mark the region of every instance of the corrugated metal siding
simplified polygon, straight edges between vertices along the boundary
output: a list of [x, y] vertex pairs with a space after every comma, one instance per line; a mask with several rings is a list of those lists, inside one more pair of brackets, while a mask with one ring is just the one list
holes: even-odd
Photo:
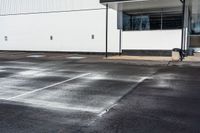
[[0, 15], [18, 14], [33, 13], [48, 12], [52, 12], [57, 11], [55, 12], [62, 11], [78, 10], [87, 9], [91, 9], [100, 8], [104, 7], [99, 4], [99, 0], [0, 0]]

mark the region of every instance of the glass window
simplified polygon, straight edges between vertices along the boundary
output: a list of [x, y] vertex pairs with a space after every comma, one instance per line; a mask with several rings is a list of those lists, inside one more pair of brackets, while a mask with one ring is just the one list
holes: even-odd
[[123, 16], [123, 30], [125, 31], [132, 30], [132, 16], [128, 15], [124, 13]]
[[123, 30], [126, 31], [133, 30], [137, 31], [148, 30], [160, 30], [165, 29], [163, 30], [170, 29], [181, 29], [182, 27], [182, 15], [181, 13], [171, 12], [163, 12], [165, 13], [160, 12], [156, 12], [154, 13], [145, 13], [139, 14], [123, 13]]
[[136, 15], [126, 14], [123, 15], [123, 30], [127, 31], [130, 30], [157, 30], [161, 29], [161, 17], [160, 13], [155, 13], [157, 14], [144, 14], [146, 15], [140, 14]]
[[132, 16], [132, 30], [141, 30], [140, 27], [141, 23], [141, 19], [140, 16]]
[[161, 14], [160, 13], [158, 14], [153, 14], [149, 15], [150, 17], [150, 29], [153, 30], [160, 30], [161, 28]]
[[141, 20], [140, 29], [143, 30], [150, 30], [150, 23], [149, 16], [145, 15], [147, 16], [141, 16]]
[[149, 17], [147, 16], [132, 16], [132, 30], [149, 30], [150, 27], [149, 23], [150, 25], [149, 21]]
[[200, 34], [200, 15], [193, 15], [192, 18], [191, 30], [192, 34]]
[[191, 23], [191, 34], [200, 34], [200, 1], [198, 0], [192, 0], [192, 7], [191, 12], [192, 10], [192, 15], [191, 18], [192, 16]]
[[162, 16], [163, 21], [162, 25], [162, 29], [181, 29], [182, 27], [182, 14], [180, 13], [163, 13]]

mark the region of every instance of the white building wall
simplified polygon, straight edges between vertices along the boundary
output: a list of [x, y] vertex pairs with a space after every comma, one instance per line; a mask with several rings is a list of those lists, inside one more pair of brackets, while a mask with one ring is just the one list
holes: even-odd
[[[109, 11], [108, 17], [109, 15], [109, 18], [108, 23], [109, 21], [108, 28], [108, 52], [121, 52], [120, 48], [119, 50], [120, 40], [120, 32], [117, 28], [117, 12], [111, 9]], [[104, 38], [105, 36], [105, 31], [103, 34]], [[105, 18], [105, 16], [103, 17]], [[105, 21], [105, 19], [103, 20]]]
[[[59, 51], [82, 52], [105, 52], [105, 32], [106, 12], [105, 7], [99, 4], [99, 0], [61, 0], [57, 2], [59, 0], [17, 0], [14, 2], [19, 2], [23, 3], [17, 11], [16, 8], [11, 8], [12, 10], [5, 9], [0, 11], [1, 15], [5, 15], [7, 16], [0, 16], [0, 30], [1, 28], [0, 37], [0, 50], [9, 50], [32, 51]], [[109, 37], [110, 35], [108, 51], [111, 52], [119, 52], [119, 32], [117, 29], [117, 15], [116, 11], [110, 9], [109, 12]], [[63, 11], [65, 12], [49, 13], [39, 13], [42, 12], [48, 12], [51, 11]], [[44, 7], [46, 2], [48, 1], [52, 4], [52, 8], [51, 6]], [[51, 2], [57, 3], [57, 6], [53, 5]], [[9, 40], [5, 41], [5, 36], [7, 36]], [[50, 40], [50, 36], [53, 36], [53, 40]], [[8, 3], [14, 0], [7, 0]], [[17, 15], [8, 15], [9, 14], [19, 14]], [[2, 0], [1, 2], [6, 2], [6, 0]], [[42, 6], [37, 3], [43, 3]], [[92, 39], [92, 35], [94, 35], [94, 39]], [[9, 5], [14, 6], [13, 3]], [[21, 12], [23, 15], [19, 15]], [[23, 13], [29, 13], [27, 14], [23, 14]]]
[[15, 14], [34, 13], [46, 12], [59, 11], [65, 11], [89, 9], [106, 8], [98, 2], [100, 1], [98, 0], [0, 0], [0, 15]]
[[[105, 52], [105, 33], [106, 11], [105, 6], [99, 4], [99, 0], [0, 0], [0, 50], [9, 50], [32, 51], [59, 51], [82, 52]], [[149, 50], [170, 50], [173, 48], [179, 48], [181, 45], [181, 30], [168, 30], [166, 31], [137, 31], [123, 32], [122, 37], [122, 49]], [[108, 52], [119, 52], [119, 30], [117, 30], [117, 12], [109, 8], [109, 35]], [[5, 36], [9, 37], [7, 41], [5, 41]], [[53, 36], [53, 40], [50, 40], [50, 36]], [[94, 35], [94, 39], [92, 39], [92, 35]]]
[[138, 50], [171, 50], [174, 48], [180, 48], [181, 46], [181, 34], [182, 34], [181, 30], [156, 30], [154, 31], [129, 31], [123, 32], [122, 43], [122, 49], [127, 50], [127, 49]]

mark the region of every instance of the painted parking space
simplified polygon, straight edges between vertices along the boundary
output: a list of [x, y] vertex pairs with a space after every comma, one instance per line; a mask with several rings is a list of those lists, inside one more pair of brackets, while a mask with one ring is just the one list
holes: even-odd
[[21, 62], [17, 62], [17, 60], [14, 64], [13, 61], [10, 65], [9, 62], [4, 63], [6, 64], [0, 65], [0, 78], [1, 82], [0, 95], [0, 99], [7, 99], [11, 97], [15, 97], [16, 95], [20, 95], [27, 92], [32, 91], [39, 88], [43, 88], [43, 87], [63, 81], [67, 80], [75, 76], [82, 74], [84, 72], [79, 72], [67, 71], [60, 73], [62, 72], [55, 72], [50, 69], [39, 67], [31, 67], [30, 63], [25, 63], [21, 64]]
[[[122, 64], [117, 65], [97, 63], [83, 63], [73, 59], [66, 59], [66, 55], [63, 56], [63, 60], [53, 60], [37, 58], [31, 58], [26, 56], [29, 54], [23, 54], [23, 59], [21, 54], [19, 59], [5, 60], [1, 60], [0, 67], [0, 106], [1, 104], [0, 113], [0, 117], [2, 121], [0, 121], [0, 128], [2, 132], [8, 132], [12, 133], [17, 132], [32, 132], [30, 133], [39, 132], [58, 132], [62, 130], [66, 132], [77, 131], [80, 127], [84, 127], [90, 125], [100, 118], [107, 114], [113, 107], [118, 106], [119, 101], [136, 88], [146, 80], [151, 78], [151, 75], [155, 73], [158, 69], [157, 67], [138, 67], [130, 65], [126, 65], [126, 69]], [[19, 128], [22, 124], [23, 128]]]
[[[139, 83], [148, 78], [148, 76], [140, 75], [136, 75], [128, 76], [128, 73], [118, 74], [120, 75], [114, 76], [111, 71], [113, 69], [102, 70], [98, 71], [90, 70], [86, 69], [86, 67], [82, 67], [82, 64], [67, 64], [67, 66], [65, 62], [63, 66], [46, 68], [46, 65], [41, 65], [40, 63], [36, 63], [17, 61], [6, 61], [2, 66], [0, 65], [2, 72], [0, 72], [1, 79], [0, 98], [2, 100], [12, 101], [16, 102], [23, 103], [30, 106], [47, 108], [54, 109], [60, 109], [73, 110], [84, 111], [99, 114], [103, 112], [111, 107], [122, 97], [135, 87]], [[87, 67], [96, 67], [94, 66], [89, 66]], [[50, 64], [47, 61], [46, 64]]]
[[66, 57], [81, 56], [77, 55], [56, 54], [56, 56], [48, 54], [44, 57], [34, 58], [27, 57], [27, 55], [36, 55], [31, 53], [24, 53], [22, 54], [15, 54], [16, 58], [0, 58], [0, 132], [5, 133], [73, 133], [86, 133], [114, 133], [119, 132], [132, 133], [134, 130], [136, 133], [143, 132], [158, 132], [167, 133], [171, 132], [178, 133], [182, 133], [199, 132], [199, 94], [199, 67], [176, 66], [138, 65], [119, 63], [95, 62], [97, 56], [84, 59], [71, 59]]

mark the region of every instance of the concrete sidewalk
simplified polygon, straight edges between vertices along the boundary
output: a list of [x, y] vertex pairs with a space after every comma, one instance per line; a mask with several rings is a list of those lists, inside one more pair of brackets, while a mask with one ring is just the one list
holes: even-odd
[[158, 65], [163, 66], [163, 65], [172, 66], [183, 66], [181, 65], [188, 66], [200, 66], [200, 56], [191, 56], [185, 57], [183, 61], [174, 61], [173, 62], [172, 57], [160, 56], [127, 56], [121, 55], [123, 56], [111, 56], [103, 59], [106, 60], [108, 62], [123, 63], [127, 63], [137, 65], [143, 65], [150, 66], [148, 65], [154, 66]]
[[124, 55], [120, 56], [111, 56], [106, 59], [117, 60], [136, 60], [151, 61], [172, 61], [172, 58], [171, 57], [163, 56], [129, 56]]
[[185, 58], [184, 61], [185, 62], [200, 62], [200, 56], [189, 56]]

